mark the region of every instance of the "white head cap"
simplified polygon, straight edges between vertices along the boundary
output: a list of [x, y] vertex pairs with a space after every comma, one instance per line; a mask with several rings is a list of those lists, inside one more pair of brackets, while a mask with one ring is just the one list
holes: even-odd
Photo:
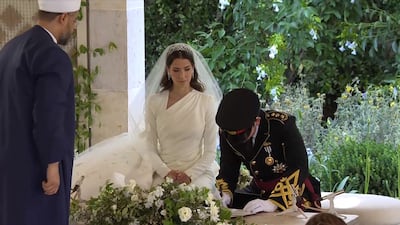
[[38, 0], [39, 11], [40, 10], [48, 12], [61, 13], [74, 12], [80, 10], [81, 0]]

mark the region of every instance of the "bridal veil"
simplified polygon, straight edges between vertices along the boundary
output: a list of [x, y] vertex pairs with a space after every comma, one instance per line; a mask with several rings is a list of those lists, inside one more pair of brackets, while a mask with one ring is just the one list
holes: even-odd
[[168, 52], [176, 50], [180, 48], [190, 49], [193, 53], [195, 65], [194, 65], [200, 80], [204, 87], [204, 92], [214, 97], [217, 105], [222, 97], [222, 93], [217, 81], [210, 70], [206, 61], [201, 54], [189, 45], [182, 43], [176, 43], [167, 47], [156, 62], [146, 79], [145, 83], [130, 101], [128, 106], [129, 118], [129, 125], [128, 132], [107, 139], [89, 148], [75, 158], [73, 172], [72, 185], [76, 184], [80, 184], [80, 198], [87, 199], [98, 194], [100, 187], [104, 185], [107, 180], [121, 185], [130, 179], [134, 179], [138, 185], [144, 188], [150, 188], [152, 181], [152, 176], [153, 170], [148, 160], [144, 155], [145, 143], [144, 133], [145, 128], [144, 111], [146, 99], [150, 96], [160, 91], [160, 83], [163, 77], [166, 76], [166, 60]]

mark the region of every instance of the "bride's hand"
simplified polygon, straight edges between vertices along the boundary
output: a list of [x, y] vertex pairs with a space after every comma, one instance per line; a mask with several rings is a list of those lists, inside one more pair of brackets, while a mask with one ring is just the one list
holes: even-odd
[[168, 177], [175, 181], [177, 179], [179, 172], [180, 171], [174, 170], [170, 170], [166, 176], [167, 177]]
[[191, 178], [185, 173], [181, 171], [176, 170], [172, 170], [165, 176], [171, 178], [174, 182], [180, 184], [184, 183], [189, 184], [191, 183]]
[[191, 179], [186, 173], [179, 171], [177, 177], [175, 181], [176, 182], [180, 184], [184, 183], [189, 184], [191, 183]]

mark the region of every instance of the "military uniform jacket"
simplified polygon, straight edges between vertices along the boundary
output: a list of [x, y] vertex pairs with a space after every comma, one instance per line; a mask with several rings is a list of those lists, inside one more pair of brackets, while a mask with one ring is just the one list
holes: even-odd
[[[276, 111], [260, 111], [259, 115], [261, 119], [257, 134], [253, 142], [249, 141], [243, 144], [234, 146], [225, 139], [224, 135], [220, 135], [221, 158], [220, 159], [220, 171], [217, 177], [217, 187], [221, 192], [225, 192], [234, 197], [235, 190], [237, 185], [240, 169], [242, 163], [246, 166], [253, 178], [252, 186], [251, 190], [256, 194], [258, 198], [271, 200], [282, 210], [286, 209], [292, 205], [292, 191], [291, 186], [295, 187], [299, 194], [303, 195], [306, 188], [304, 184], [304, 180], [309, 180], [308, 159], [307, 154], [302, 137], [296, 125], [295, 117], [285, 113]], [[312, 201], [317, 200], [320, 196], [319, 183], [315, 189], [311, 191], [313, 196]]]

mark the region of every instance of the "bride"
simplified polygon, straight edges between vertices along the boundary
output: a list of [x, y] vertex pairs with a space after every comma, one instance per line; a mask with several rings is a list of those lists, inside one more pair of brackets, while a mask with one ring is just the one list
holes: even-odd
[[[157, 61], [146, 80], [145, 85], [145, 102], [138, 100], [130, 103], [130, 108], [145, 105], [145, 112], [129, 115], [133, 125], [128, 132], [108, 139], [95, 145], [77, 156], [74, 162], [72, 184], [80, 184], [80, 194], [82, 199], [87, 199], [98, 194], [100, 188], [109, 180], [117, 185], [121, 185], [133, 178], [141, 188], [147, 189], [162, 182], [166, 176], [178, 183], [189, 183], [199, 186], [203, 186], [213, 190], [216, 176], [220, 166], [215, 162], [217, 142], [217, 127], [215, 121], [215, 115], [218, 104], [222, 96], [220, 89], [208, 66], [201, 54], [190, 46], [182, 43], [176, 43], [167, 47]], [[130, 113], [135, 111], [129, 109]]]

